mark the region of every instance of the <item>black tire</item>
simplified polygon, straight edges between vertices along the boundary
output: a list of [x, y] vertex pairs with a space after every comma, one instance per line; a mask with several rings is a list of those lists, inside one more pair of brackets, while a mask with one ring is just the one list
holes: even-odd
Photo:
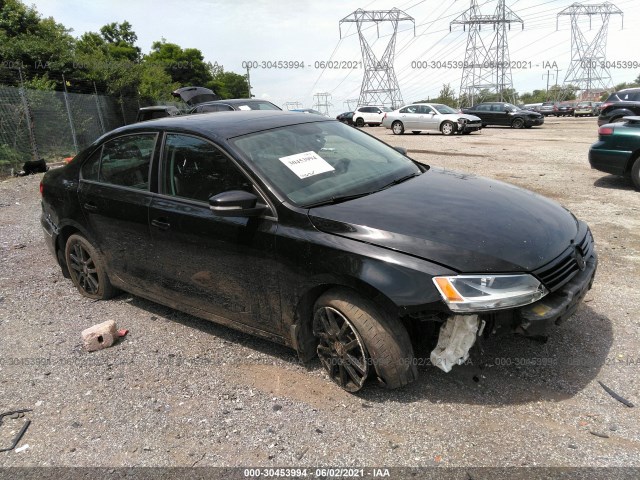
[[630, 173], [632, 183], [633, 183], [636, 190], [640, 191], [640, 157], [636, 158], [634, 163], [631, 168]]
[[422, 133], [419, 131], [412, 131], [412, 134], [416, 135]]
[[86, 238], [79, 234], [73, 234], [67, 240], [65, 248], [65, 258], [72, 282], [83, 296], [93, 299], [104, 300], [113, 297], [117, 291], [112, 285], [109, 279], [104, 266], [104, 261], [101, 254], [97, 250]]
[[513, 128], [520, 129], [524, 128], [525, 124], [524, 120], [521, 118], [516, 118], [512, 121], [511, 126]]
[[314, 306], [313, 333], [319, 339], [318, 354], [322, 364], [332, 380], [342, 388], [350, 392], [359, 391], [364, 385], [368, 376], [374, 371], [386, 388], [399, 388], [415, 380], [417, 376], [413, 350], [409, 335], [399, 319], [394, 319], [373, 303], [346, 289], [336, 288], [324, 293], [316, 302]]
[[404, 132], [404, 126], [402, 122], [400, 121], [394, 121], [391, 126], [391, 129], [394, 135], [402, 135]]
[[525, 125], [526, 130], [527, 129], [531, 129], [532, 127], [532, 125]]
[[365, 124], [363, 118], [359, 117], [355, 120], [355, 125], [358, 127], [364, 127]]
[[486, 122], [485, 124], [484, 122], [481, 126], [483, 127], [481, 128], [486, 128], [487, 126]]
[[442, 134], [446, 136], [455, 134], [457, 129], [453, 122], [449, 121], [445, 121], [440, 125], [440, 130]]

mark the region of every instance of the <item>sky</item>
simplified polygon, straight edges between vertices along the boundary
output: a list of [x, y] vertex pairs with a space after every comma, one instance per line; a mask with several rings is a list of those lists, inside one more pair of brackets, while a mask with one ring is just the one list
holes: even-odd
[[[396, 40], [394, 68], [404, 103], [438, 96], [443, 84], [449, 84], [458, 93], [463, 69], [451, 65], [438, 68], [444, 62], [460, 62], [464, 60], [468, 33], [459, 25], [450, 26], [450, 22], [470, 7], [470, 0], [396, 0], [308, 0], [179, 0], [27, 0], [45, 17], [51, 16], [64, 25], [77, 37], [88, 31], [97, 31], [107, 23], [129, 21], [132, 25], [143, 53], [148, 53], [153, 42], [163, 38], [184, 48], [199, 48], [206, 60], [223, 66], [225, 70], [245, 74], [247, 64], [259, 67], [250, 69], [252, 95], [267, 99], [282, 107], [287, 102], [298, 102], [305, 108], [313, 108], [318, 99], [315, 94], [328, 92], [329, 112], [334, 115], [350, 109], [347, 100], [358, 99], [364, 72], [358, 32], [354, 23], [343, 23], [340, 36], [339, 21], [360, 8], [367, 10], [388, 10], [395, 7], [410, 15], [415, 20], [399, 22]], [[513, 87], [521, 93], [546, 88], [548, 79], [553, 86], [556, 76], [563, 82], [571, 60], [571, 22], [568, 16], [557, 18], [558, 13], [576, 0], [507, 0], [506, 5], [523, 20], [524, 27], [515, 23], [508, 33], [510, 60], [520, 68], [512, 70]], [[633, 47], [637, 44], [637, 27], [640, 23], [640, 0], [613, 0], [625, 15], [612, 15], [609, 20], [606, 56], [607, 62], [626, 61], [640, 63], [640, 56]], [[381, 56], [392, 36], [392, 25], [387, 22], [379, 24], [379, 31], [370, 25], [364, 25], [362, 33], [377, 57]], [[610, 69], [613, 84], [634, 80], [640, 73], [640, 68]], [[578, 25], [589, 42], [600, 29], [602, 18], [594, 16], [590, 27], [585, 16]], [[477, 0], [482, 14], [492, 15], [498, 0]], [[340, 68], [323, 69], [321, 62], [331, 61]], [[493, 32], [488, 26], [481, 35], [489, 42]], [[285, 62], [298, 68], [291, 69], [278, 68], [278, 62]]]

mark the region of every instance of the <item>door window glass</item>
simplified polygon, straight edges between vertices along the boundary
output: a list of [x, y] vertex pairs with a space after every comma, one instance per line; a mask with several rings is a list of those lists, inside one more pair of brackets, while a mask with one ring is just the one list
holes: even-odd
[[111, 184], [148, 190], [149, 166], [153, 154], [156, 138], [156, 134], [138, 134], [119, 137], [104, 144], [102, 152], [99, 175], [99, 181]]
[[206, 202], [213, 196], [226, 191], [235, 190], [252, 191], [252, 184], [231, 160], [217, 148], [207, 141], [187, 135], [169, 134], [166, 139], [164, 152], [165, 193], [176, 196]]

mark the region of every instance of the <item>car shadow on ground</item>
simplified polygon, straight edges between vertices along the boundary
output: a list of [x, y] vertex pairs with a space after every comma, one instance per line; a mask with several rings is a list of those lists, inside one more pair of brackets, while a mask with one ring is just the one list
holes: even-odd
[[597, 179], [594, 183], [594, 186], [598, 188], [606, 188], [611, 189], [633, 191], [634, 188], [630, 180], [622, 176], [612, 175], [607, 175]]
[[[481, 342], [481, 348], [474, 346], [469, 360], [465, 365], [455, 366], [448, 374], [429, 364], [429, 351], [416, 351], [416, 359], [419, 375], [414, 383], [396, 390], [388, 390], [372, 379], [358, 395], [364, 402], [379, 403], [392, 401], [410, 403], [422, 401], [484, 405], [496, 405], [518, 404], [539, 401], [559, 401], [573, 397], [595, 379], [607, 361], [613, 340], [613, 329], [609, 319], [583, 304], [569, 320], [553, 329], [546, 343], [510, 334], [492, 336]], [[295, 351], [291, 348], [202, 319], [135, 296], [130, 304], [155, 315], [214, 336], [220, 339], [273, 357], [273, 363], [284, 362], [298, 367], [302, 366]], [[316, 358], [304, 366], [310, 373], [322, 369], [320, 362]], [[338, 389], [326, 377], [327, 390]]]
[[[539, 401], [559, 401], [573, 397], [595, 379], [604, 365], [612, 360], [609, 353], [613, 340], [612, 322], [606, 317], [597, 313], [584, 303], [569, 320], [552, 330], [546, 344], [511, 334], [491, 337], [482, 342], [482, 354], [474, 347], [468, 364], [455, 366], [448, 374], [430, 365], [418, 367], [419, 379], [401, 391], [389, 391], [379, 387], [363, 392], [361, 397], [372, 402], [396, 401], [403, 402], [412, 402], [426, 399], [432, 402], [459, 403], [482, 405], [499, 405], [516, 404]], [[428, 356], [428, 352], [417, 352], [418, 359]]]

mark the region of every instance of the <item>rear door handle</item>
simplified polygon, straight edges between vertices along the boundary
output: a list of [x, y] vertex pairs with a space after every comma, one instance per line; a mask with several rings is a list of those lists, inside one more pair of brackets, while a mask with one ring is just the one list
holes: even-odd
[[151, 221], [151, 225], [158, 228], [162, 230], [166, 230], [170, 228], [170, 223], [164, 220], [167, 220], [163, 218], [161, 219], [155, 219]]
[[97, 205], [88, 202], [83, 204], [84, 208], [89, 211], [97, 211], [98, 209]]

